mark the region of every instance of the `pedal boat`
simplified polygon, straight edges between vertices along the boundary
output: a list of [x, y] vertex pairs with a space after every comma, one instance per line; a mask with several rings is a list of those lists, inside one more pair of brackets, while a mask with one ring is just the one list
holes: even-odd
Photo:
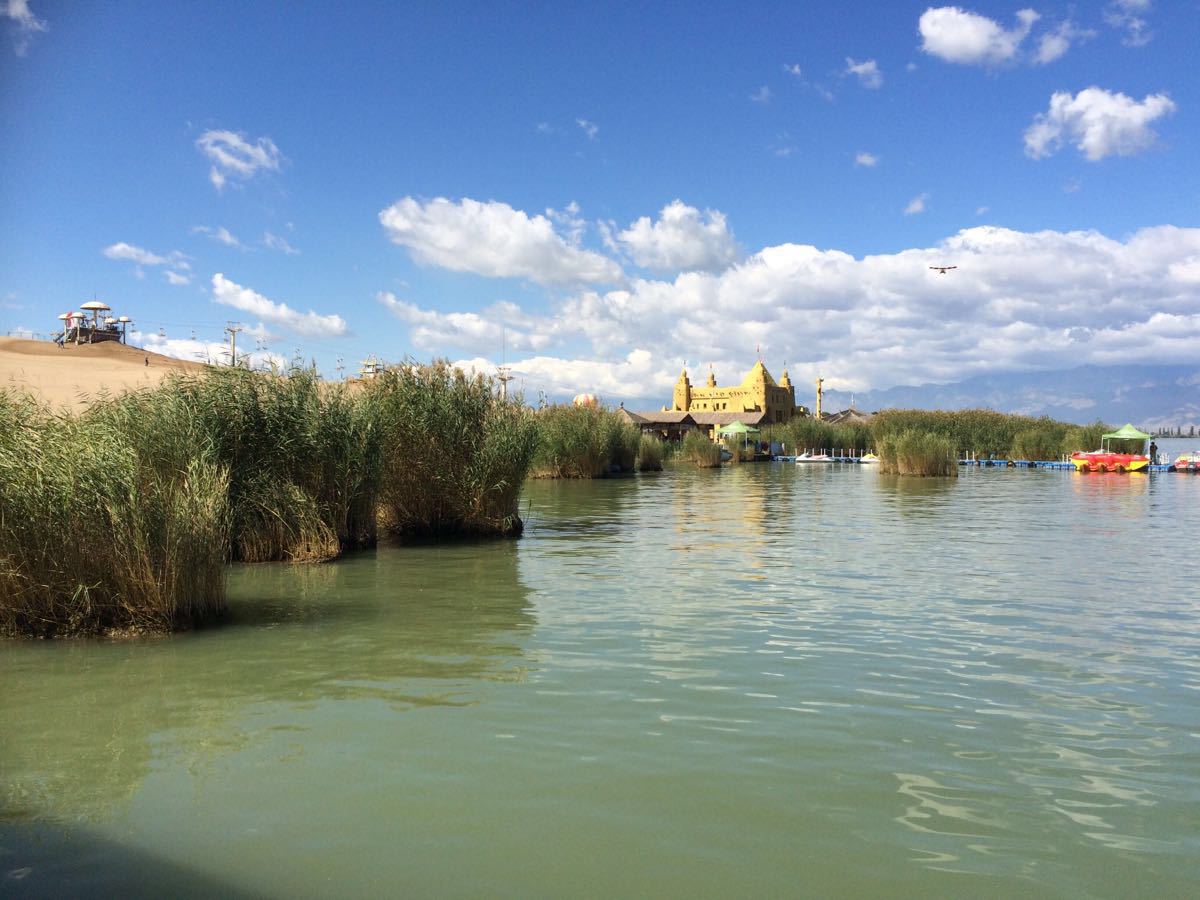
[[1143, 455], [1117, 453], [1105, 450], [1086, 452], [1076, 452], [1071, 455], [1070, 461], [1075, 467], [1077, 472], [1084, 473], [1096, 472], [1101, 473], [1109, 472], [1120, 473], [1132, 472], [1144, 470], [1149, 466], [1150, 461], [1148, 457]]

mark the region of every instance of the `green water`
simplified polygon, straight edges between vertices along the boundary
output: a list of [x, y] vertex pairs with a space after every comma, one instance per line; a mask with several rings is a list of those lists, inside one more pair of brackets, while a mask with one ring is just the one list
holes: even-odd
[[1035, 896], [1062, 897], [1195, 896], [1200, 860], [1200, 476], [1090, 476], [1027, 470], [970, 470], [957, 480], [894, 480], [865, 467], [809, 468], [767, 464], [586, 483], [532, 483], [522, 504], [529, 528], [520, 541], [380, 549], [326, 567], [242, 566], [231, 572], [231, 618], [223, 626], [158, 640], [0, 644], [0, 894], [163, 896]]

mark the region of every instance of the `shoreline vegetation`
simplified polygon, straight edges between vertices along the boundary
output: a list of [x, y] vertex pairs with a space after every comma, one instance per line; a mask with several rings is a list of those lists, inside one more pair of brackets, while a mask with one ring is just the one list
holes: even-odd
[[[641, 432], [613, 410], [595, 406], [551, 406], [534, 411], [519, 398], [499, 398], [492, 379], [469, 375], [439, 361], [389, 368], [366, 382], [326, 383], [310, 368], [265, 375], [234, 367], [171, 374], [157, 385], [115, 397], [101, 395], [81, 412], [54, 411], [31, 397], [0, 391], [0, 635], [47, 637], [87, 634], [161, 632], [195, 627], [224, 613], [226, 567], [229, 562], [323, 562], [375, 544], [382, 533], [400, 537], [517, 536], [524, 530], [517, 506], [525, 478], [591, 478], [662, 469], [665, 458], [707, 469], [722, 465], [721, 445], [694, 431], [674, 446]], [[762, 437], [794, 448], [843, 448], [857, 454], [876, 448], [883, 472], [954, 477], [962, 453], [1003, 458], [1051, 458], [1098, 444], [1104, 423], [1083, 426], [981, 410], [946, 412], [889, 409], [866, 423], [834, 425], [805, 418], [766, 429]]]
[[324, 383], [312, 370], [296, 368], [276, 376], [229, 367], [167, 377], [158, 387], [96, 401], [81, 414], [51, 411], [31, 398], [0, 393], [0, 635], [50, 636], [175, 630], [196, 626], [224, 612], [226, 562], [316, 562], [334, 559], [347, 550], [374, 546], [381, 530], [398, 536], [517, 535], [523, 530], [517, 500], [538, 443], [537, 424], [520, 399], [498, 399], [492, 381], [437, 363], [396, 367], [365, 383]]

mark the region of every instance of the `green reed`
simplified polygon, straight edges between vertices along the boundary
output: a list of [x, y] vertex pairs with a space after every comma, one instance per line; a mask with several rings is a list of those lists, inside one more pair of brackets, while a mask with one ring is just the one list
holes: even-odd
[[692, 430], [687, 433], [683, 441], [679, 457], [701, 468], [713, 468], [721, 466], [721, 446], [711, 441], [702, 431]]
[[203, 427], [189, 409], [177, 405], [159, 411], [163, 439], [149, 442], [114, 418], [52, 414], [31, 399], [0, 394], [0, 634], [44, 637], [118, 631], [162, 631], [187, 627], [222, 613], [225, 606], [225, 557], [229, 538], [228, 469], [219, 459]]
[[642, 445], [641, 434], [636, 426], [622, 419], [616, 411], [596, 406], [551, 405], [536, 412], [539, 443], [532, 469], [533, 477], [554, 478], [603, 478], [614, 471], [632, 472]]
[[640, 436], [637, 457], [637, 469], [642, 472], [662, 470], [665, 452], [664, 442], [656, 436], [644, 434]]
[[886, 474], [958, 477], [957, 455], [952, 439], [946, 435], [910, 429], [905, 431], [887, 433], [878, 442], [878, 454], [880, 458], [880, 472]]
[[404, 535], [438, 535], [459, 534], [518, 535], [524, 526], [518, 514], [518, 496], [538, 445], [538, 431], [533, 415], [518, 399], [498, 399], [492, 380], [468, 375], [441, 360], [429, 366], [410, 365], [388, 370], [364, 384], [364, 400], [380, 431], [380, 460], [378, 487], [380, 521], [388, 530]]

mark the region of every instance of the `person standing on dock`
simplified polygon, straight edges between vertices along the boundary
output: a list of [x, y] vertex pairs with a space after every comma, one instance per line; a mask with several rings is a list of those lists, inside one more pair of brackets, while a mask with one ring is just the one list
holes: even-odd
[[1157, 455], [1158, 447], [1156, 443], [1152, 440], [1149, 445], [1149, 451], [1150, 463], [1153, 465], [1158, 463]]

